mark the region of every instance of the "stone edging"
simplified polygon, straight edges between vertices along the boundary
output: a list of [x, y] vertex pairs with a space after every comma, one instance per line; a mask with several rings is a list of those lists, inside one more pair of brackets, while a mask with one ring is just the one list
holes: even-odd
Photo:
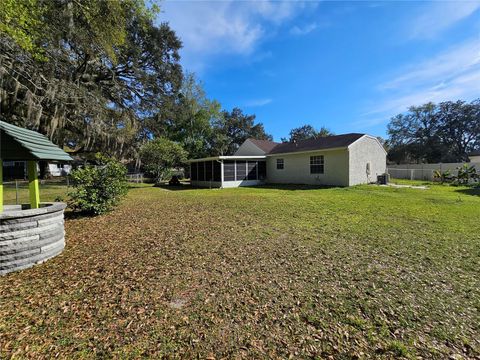
[[45, 261], [57, 255], [63, 251], [65, 245], [64, 216], [65, 203], [47, 203], [41, 205], [40, 209], [28, 209], [28, 206], [14, 206], [6, 207], [5, 211], [0, 215], [0, 275], [30, 267], [34, 265]]

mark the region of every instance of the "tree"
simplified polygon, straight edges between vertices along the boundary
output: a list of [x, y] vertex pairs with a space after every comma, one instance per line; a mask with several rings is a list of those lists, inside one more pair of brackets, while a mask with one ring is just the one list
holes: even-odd
[[469, 103], [462, 101], [453, 102], [449, 101], [438, 104], [429, 103], [419, 106], [412, 106], [407, 113], [398, 115], [392, 118], [388, 126], [389, 138], [386, 142], [389, 149], [389, 159], [397, 163], [406, 162], [428, 163], [443, 162], [457, 162], [467, 160], [467, 153], [480, 147], [480, 100]]
[[165, 138], [158, 138], [145, 143], [140, 150], [140, 157], [147, 170], [154, 176], [155, 182], [158, 185], [170, 175], [173, 168], [180, 166], [187, 160], [187, 152], [183, 149], [181, 145]]
[[43, 7], [39, 5], [37, 0], [25, 0], [21, 1], [13, 0], [2, 0], [2, 5], [0, 8], [0, 34], [4, 34], [8, 36], [22, 49], [39, 59], [42, 59], [42, 49], [39, 45], [40, 34], [43, 23], [40, 19], [44, 11]]
[[178, 51], [182, 44], [167, 24], [153, 25], [156, 8], [147, 8], [142, 0], [109, 1], [97, 0], [75, 1], [71, 0], [61, 1], [24, 0], [21, 6], [15, 7], [16, 1], [6, 0], [6, 6], [0, 7], [0, 19], [4, 25], [0, 27], [0, 109], [7, 121], [42, 132], [55, 142], [79, 149], [103, 151], [119, 157], [132, 157], [136, 153], [139, 140], [146, 139], [151, 132], [147, 121], [176, 99], [182, 80]]
[[292, 142], [310, 139], [329, 136], [334, 135], [330, 130], [323, 126], [318, 131], [311, 125], [307, 124], [296, 128], [294, 128], [290, 131], [288, 139], [282, 137], [282, 142]]
[[467, 103], [463, 101], [450, 102], [443, 102], [438, 105], [439, 136], [447, 151], [444, 158], [456, 161], [466, 161], [468, 157], [468, 153], [476, 149], [480, 148], [480, 99]]
[[266, 133], [262, 123], [255, 124], [255, 115], [249, 115], [243, 114], [242, 110], [238, 108], [234, 108], [231, 112], [225, 111], [221, 112], [223, 116], [215, 120], [213, 124], [212, 154], [229, 155], [233, 154], [246, 139], [251, 138], [269, 140], [273, 140], [272, 136]]
[[203, 88], [202, 83], [198, 82], [193, 73], [186, 73], [184, 78], [180, 92], [177, 101], [169, 110], [159, 114], [162, 118], [158, 120], [156, 128], [153, 132], [155, 136], [165, 136], [174, 141], [179, 142], [192, 158], [201, 158], [209, 155], [211, 151], [211, 141], [213, 134], [212, 124], [214, 123], [222, 116], [219, 103], [215, 100], [208, 99]]

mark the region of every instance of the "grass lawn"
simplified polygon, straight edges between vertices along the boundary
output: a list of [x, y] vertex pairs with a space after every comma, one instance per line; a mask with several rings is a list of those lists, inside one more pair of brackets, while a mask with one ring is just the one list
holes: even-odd
[[[9, 182], [4, 184], [4, 204], [14, 204], [18, 201], [18, 203], [29, 203], [29, 196], [28, 181], [18, 181], [18, 193], [16, 191], [16, 187], [14, 182]], [[54, 181], [50, 180], [47, 184], [43, 184], [41, 180], [40, 187], [40, 194], [41, 200], [46, 202], [51, 201], [55, 201], [58, 196], [64, 199], [67, 197], [67, 186], [59, 182]], [[19, 198], [17, 200], [17, 193]]]
[[431, 186], [428, 190], [358, 186], [350, 188], [309, 189], [293, 188], [250, 188], [215, 190], [168, 190], [150, 187], [132, 188], [124, 202], [112, 213], [94, 218], [73, 218], [66, 221], [67, 246], [62, 255], [34, 268], [0, 277], [0, 357], [60, 357], [93, 358], [97, 357], [240, 358], [395, 358], [400, 357], [449, 358], [474, 358], [480, 355], [480, 191], [446, 186]]

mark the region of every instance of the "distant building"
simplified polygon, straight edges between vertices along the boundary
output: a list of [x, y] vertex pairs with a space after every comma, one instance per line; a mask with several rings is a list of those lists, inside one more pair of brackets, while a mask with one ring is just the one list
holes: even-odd
[[473, 152], [472, 152], [468, 154], [470, 161], [474, 163], [480, 163], [480, 150], [478, 150]]
[[55, 177], [60, 176], [65, 176], [69, 175], [71, 170], [72, 170], [72, 166], [70, 164], [56, 163], [49, 163], [48, 165], [50, 174]]

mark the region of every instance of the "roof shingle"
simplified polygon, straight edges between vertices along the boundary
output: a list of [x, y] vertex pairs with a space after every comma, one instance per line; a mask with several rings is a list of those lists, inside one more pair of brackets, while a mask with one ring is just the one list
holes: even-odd
[[259, 148], [267, 153], [268, 153], [274, 148], [278, 145], [281, 143], [279, 143], [267, 140], [261, 140], [250, 138], [249, 140], [255, 145]]
[[351, 144], [366, 134], [358, 133], [350, 133], [348, 134], [336, 135], [332, 136], [322, 137], [314, 139], [303, 140], [296, 142], [280, 143], [278, 144], [267, 153], [269, 154], [278, 154], [299, 152], [319, 150], [348, 147]]
[[8, 160], [48, 160], [71, 161], [71, 157], [61, 149], [50, 141], [47, 137], [37, 132], [29, 130], [1, 121], [0, 122], [0, 130], [1, 142], [0, 151], [0, 158]]

